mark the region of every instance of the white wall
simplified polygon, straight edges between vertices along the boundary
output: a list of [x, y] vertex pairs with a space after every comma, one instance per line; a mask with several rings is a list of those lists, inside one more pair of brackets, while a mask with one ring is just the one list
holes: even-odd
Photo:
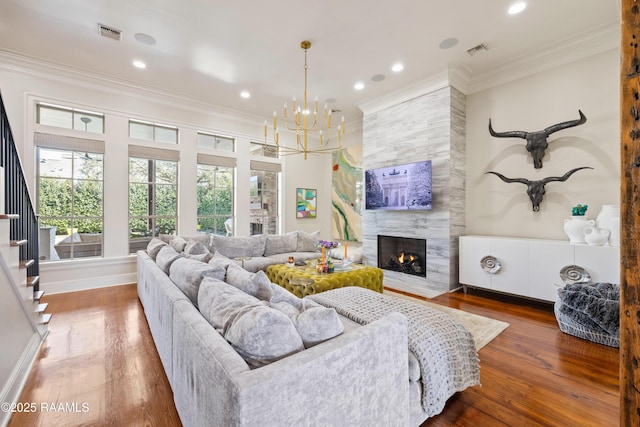
[[[195, 174], [197, 142], [196, 131], [204, 131], [234, 137], [237, 145], [236, 153], [208, 151], [212, 154], [229, 155], [237, 157], [236, 182], [236, 213], [237, 235], [249, 235], [249, 210], [243, 208], [249, 205], [249, 141], [261, 142], [264, 138], [263, 129], [264, 117], [250, 116], [240, 113], [106, 80], [90, 77], [70, 71], [49, 68], [44, 65], [0, 52], [0, 89], [8, 114], [14, 138], [17, 142], [26, 174], [34, 198], [35, 177], [33, 135], [34, 131], [47, 131], [46, 127], [34, 124], [34, 102], [40, 100], [105, 113], [105, 165], [104, 188], [105, 195], [104, 258], [67, 261], [56, 263], [41, 263], [41, 287], [48, 293], [61, 292], [135, 282], [135, 258], [128, 255], [128, 179], [127, 174], [128, 144], [133, 141], [127, 137], [128, 118], [134, 118], [178, 126], [180, 130], [180, 142], [177, 146], [160, 143], [160, 147], [179, 150], [181, 158], [179, 181], [179, 234], [196, 234], [196, 207]], [[330, 174], [322, 172], [330, 169], [330, 155], [303, 161], [297, 155], [283, 159], [282, 187], [280, 213], [283, 232], [301, 229], [309, 231], [321, 230], [321, 236], [331, 236], [330, 194], [331, 190]], [[319, 212], [316, 220], [295, 220], [295, 189], [302, 186], [318, 189]], [[87, 133], [55, 129], [56, 133], [87, 137]], [[139, 141], [135, 144], [153, 146], [153, 142]]]
[[[587, 217], [595, 219], [603, 204], [619, 204], [620, 169], [619, 128], [619, 49], [613, 49], [590, 57], [480, 92], [467, 95], [467, 148], [466, 235], [475, 234], [555, 239], [567, 239], [563, 229], [563, 219], [571, 217], [571, 208], [578, 204], [588, 204]], [[493, 138], [487, 130], [490, 117], [495, 131], [537, 131], [557, 123], [579, 118], [578, 109], [582, 110], [588, 119], [585, 124], [554, 133], [549, 138], [550, 142], [541, 169], [534, 169], [530, 155], [525, 149], [524, 140], [515, 138]], [[571, 169], [588, 165], [595, 169], [578, 171], [565, 182], [552, 182], [546, 185], [546, 194], [538, 212], [533, 212], [524, 184], [517, 183], [505, 183], [495, 176], [484, 174], [488, 171], [496, 171], [510, 178], [518, 177], [536, 180], [551, 176], [561, 176]]]

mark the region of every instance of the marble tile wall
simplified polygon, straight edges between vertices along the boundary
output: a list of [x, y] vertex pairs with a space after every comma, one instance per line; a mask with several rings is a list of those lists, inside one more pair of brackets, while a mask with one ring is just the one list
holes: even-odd
[[443, 88], [380, 111], [365, 115], [363, 119], [363, 170], [425, 160], [432, 160], [433, 181], [432, 185], [433, 209], [429, 211], [383, 211], [363, 210], [363, 251], [366, 263], [377, 266], [377, 234], [403, 237], [423, 238], [427, 240], [427, 277], [423, 278], [400, 273], [384, 276], [395, 282], [405, 282], [411, 287], [422, 287], [434, 291], [447, 291], [458, 287], [458, 237], [464, 234], [465, 220], [465, 107], [466, 103], [464, 94], [450, 86]]

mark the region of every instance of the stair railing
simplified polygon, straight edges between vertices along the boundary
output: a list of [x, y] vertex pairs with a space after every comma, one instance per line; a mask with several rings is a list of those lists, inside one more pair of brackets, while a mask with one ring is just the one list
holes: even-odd
[[[32, 202], [18, 152], [12, 134], [4, 104], [0, 94], [0, 167], [4, 167], [5, 179], [5, 213], [18, 214], [20, 219], [11, 221], [10, 230], [10, 240], [27, 240], [28, 244], [20, 246], [20, 260], [34, 260], [32, 265], [28, 267], [27, 276], [35, 277], [39, 275], [39, 231], [38, 218]], [[38, 291], [38, 283], [34, 287], [34, 291]]]

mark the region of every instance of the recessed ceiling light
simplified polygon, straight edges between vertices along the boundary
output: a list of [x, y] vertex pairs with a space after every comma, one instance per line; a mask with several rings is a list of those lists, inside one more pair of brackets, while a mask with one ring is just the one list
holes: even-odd
[[387, 77], [385, 75], [381, 74], [377, 74], [373, 76], [372, 76], [371, 80], [375, 82], [378, 82], [383, 80]]
[[137, 33], [133, 36], [137, 41], [143, 44], [150, 45], [154, 45], [156, 44], [156, 40], [151, 36], [147, 34], [143, 33]]
[[393, 65], [391, 69], [392, 69], [393, 72], [398, 72], [402, 71], [404, 67], [402, 63], [397, 63]]
[[517, 2], [510, 6], [508, 10], [508, 13], [512, 15], [517, 14], [523, 11], [526, 7], [526, 3], [524, 2]]
[[325, 102], [329, 104], [334, 103], [336, 102], [336, 98], [330, 97], [331, 98], [327, 98], [326, 97]]
[[250, 98], [251, 95], [250, 94], [248, 91], [242, 91], [240, 94], [241, 97], [244, 98]]
[[449, 49], [457, 45], [459, 41], [457, 38], [448, 38], [441, 41], [439, 45], [440, 50], [441, 49]]
[[134, 59], [133, 64], [136, 68], [143, 69], [147, 68], [146, 67], [146, 65], [143, 61], [139, 60], [135, 60]]
[[364, 83], [360, 82], [358, 82], [354, 84], [354, 89], [359, 90], [365, 89], [363, 88], [365, 87]]

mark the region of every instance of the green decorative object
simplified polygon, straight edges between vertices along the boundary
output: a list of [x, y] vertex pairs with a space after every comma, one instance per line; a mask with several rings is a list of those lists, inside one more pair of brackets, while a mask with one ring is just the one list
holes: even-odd
[[584, 216], [588, 208], [588, 205], [584, 205], [578, 204], [572, 208], [572, 216]]

